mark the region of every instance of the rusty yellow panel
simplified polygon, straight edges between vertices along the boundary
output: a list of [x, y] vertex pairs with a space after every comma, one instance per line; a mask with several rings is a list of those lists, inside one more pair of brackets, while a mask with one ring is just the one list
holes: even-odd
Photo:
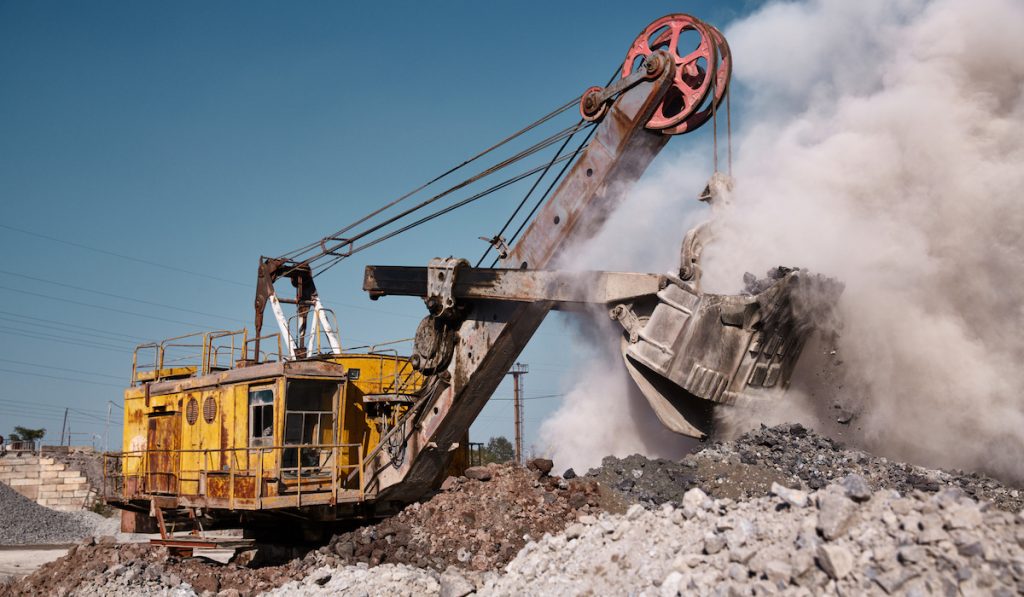
[[[124, 473], [143, 479], [138, 488], [143, 492], [177, 493], [183, 497], [230, 493], [232, 487], [243, 493], [277, 494], [278, 483], [267, 481], [280, 477], [281, 450], [272, 448], [284, 444], [286, 395], [288, 378], [279, 375], [268, 379], [238, 381], [231, 384], [212, 379], [208, 385], [160, 385], [162, 394], [151, 394], [143, 387], [132, 387], [125, 391], [124, 451], [151, 451], [144, 456], [124, 459]], [[346, 355], [337, 359], [350, 370], [355, 369], [360, 373], [347, 380], [336, 375], [320, 377], [313, 366], [294, 379], [322, 380], [339, 389], [332, 426], [324, 423], [314, 439], [325, 445], [333, 442], [359, 444], [364, 456], [379, 443], [379, 430], [375, 421], [369, 419], [363, 397], [367, 394], [415, 393], [422, 385], [422, 379], [412, 371], [406, 360], [384, 355]], [[272, 439], [262, 446], [252, 446], [250, 392], [261, 388], [273, 389]], [[359, 465], [359, 448], [342, 448], [336, 454], [340, 477]], [[172, 455], [165, 454], [166, 449], [176, 450]], [[249, 482], [248, 490], [239, 487]]]
[[330, 359], [345, 366], [349, 371], [349, 380], [365, 394], [387, 394], [391, 393], [414, 394], [420, 390], [424, 382], [423, 376], [414, 370], [407, 358], [384, 354], [344, 354]]
[[[144, 400], [140, 392], [138, 397], [132, 396], [138, 392], [125, 391], [123, 439], [122, 448], [124, 453], [139, 452], [145, 449], [146, 445], [145, 417], [144, 413], [145, 409]], [[122, 461], [123, 475], [138, 475], [141, 468], [141, 456], [128, 455]]]
[[172, 367], [156, 370], [140, 371], [136, 371], [135, 380], [139, 382], [146, 382], [155, 381], [159, 379], [184, 378], [194, 376], [198, 370], [195, 366], [185, 366], [181, 367]]
[[249, 471], [249, 459], [245, 450], [248, 446], [248, 391], [250, 386], [246, 384], [240, 384], [232, 387], [232, 420], [231, 424], [232, 436], [231, 447], [233, 448], [231, 464], [238, 472]]
[[183, 451], [179, 459], [180, 466], [179, 481], [180, 493], [184, 495], [197, 495], [199, 491], [199, 474], [201, 458], [197, 450], [202, 448], [202, 436], [199, 423], [201, 419], [200, 406], [201, 395], [197, 392], [188, 392], [182, 396], [184, 416], [181, 417], [181, 443], [180, 447]]

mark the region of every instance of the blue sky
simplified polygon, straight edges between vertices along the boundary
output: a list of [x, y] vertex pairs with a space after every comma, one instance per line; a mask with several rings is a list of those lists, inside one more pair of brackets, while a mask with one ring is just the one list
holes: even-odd
[[[0, 272], [0, 435], [17, 425], [48, 428], [48, 442], [57, 443], [66, 406], [76, 442], [103, 445], [108, 400], [118, 404], [130, 370], [133, 344], [202, 329], [250, 327], [256, 267], [259, 255], [277, 255], [311, 242], [412, 188], [596, 84], [604, 83], [637, 33], [651, 20], [670, 12], [690, 12], [722, 28], [761, 2], [736, 2], [380, 3], [302, 2], [0, 2], [0, 249], [6, 257]], [[336, 310], [346, 346], [410, 337], [424, 311], [420, 300], [391, 297], [373, 304], [360, 289], [363, 267], [368, 263], [423, 265], [433, 256], [461, 255], [475, 261], [485, 246], [476, 237], [494, 234], [527, 188], [521, 184], [347, 261], [317, 279], [322, 297]], [[552, 316], [520, 359], [531, 366], [525, 384], [526, 402], [526, 444], [533, 443], [539, 422], [556, 407], [574, 359], [561, 316]], [[505, 383], [471, 430], [474, 441], [511, 433], [511, 386]], [[119, 445], [119, 410], [115, 407], [109, 445]], [[672, 141], [671, 147], [701, 141], [699, 134]]]

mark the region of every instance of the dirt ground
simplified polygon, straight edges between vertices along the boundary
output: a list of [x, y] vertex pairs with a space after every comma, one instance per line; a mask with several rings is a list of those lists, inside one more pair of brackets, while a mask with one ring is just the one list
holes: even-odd
[[47, 546], [0, 546], [0, 579], [13, 577], [17, 578], [30, 574], [43, 565], [58, 559], [68, 553], [69, 547]]

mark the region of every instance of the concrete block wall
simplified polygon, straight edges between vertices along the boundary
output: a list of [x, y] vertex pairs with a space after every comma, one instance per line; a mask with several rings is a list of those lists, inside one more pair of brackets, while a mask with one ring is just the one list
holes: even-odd
[[80, 510], [92, 505], [95, 495], [83, 473], [49, 457], [41, 456], [22, 455], [16, 456], [8, 455], [0, 458], [0, 480], [19, 493], [41, 505], [57, 510]]

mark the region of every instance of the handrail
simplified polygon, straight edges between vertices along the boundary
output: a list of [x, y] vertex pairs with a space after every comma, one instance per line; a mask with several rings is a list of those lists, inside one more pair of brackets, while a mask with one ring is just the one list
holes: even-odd
[[[281, 336], [279, 332], [260, 336], [255, 338], [247, 339], [243, 353], [243, 360], [248, 360], [249, 352], [249, 344], [252, 344], [258, 341], [262, 342], [264, 340], [272, 338], [276, 338], [277, 342], [277, 350], [276, 355], [278, 361], [282, 360], [283, 349]], [[260, 351], [260, 354], [254, 354], [255, 360], [257, 362], [269, 362], [269, 357], [276, 353]], [[259, 358], [262, 354], [264, 358]]]
[[[219, 358], [222, 351], [229, 351], [233, 362], [237, 353], [245, 361], [248, 345], [248, 331], [244, 328], [240, 330], [218, 330], [202, 332], [195, 332], [165, 339], [159, 342], [150, 342], [136, 346], [133, 355], [131, 386], [142, 381], [142, 371], [152, 372], [152, 378], [144, 381], [158, 381], [172, 376], [179, 377], [184, 374], [194, 376], [205, 375], [216, 369], [220, 370], [224, 368], [219, 364]], [[139, 354], [150, 349], [154, 351], [152, 365], [141, 366]], [[185, 348], [200, 349], [198, 353], [187, 353], [169, 359], [168, 354], [170, 350]], [[182, 341], [191, 338], [202, 338], [200, 343]], [[229, 338], [229, 343], [217, 344], [223, 338]], [[236, 342], [236, 336], [241, 336], [241, 345]], [[175, 368], [168, 365], [183, 363]], [[187, 369], [183, 374], [182, 369]]]
[[[154, 495], [150, 486], [153, 475], [167, 475], [173, 477], [174, 495], [182, 496], [182, 482], [197, 482], [197, 495], [201, 495], [198, 484], [203, 473], [227, 473], [232, 481], [229, 498], [232, 502], [237, 498], [234, 494], [234, 479], [242, 469], [239, 465], [239, 452], [243, 453], [247, 474], [251, 455], [257, 455], [255, 478], [260, 479], [282, 479], [285, 473], [294, 471], [298, 504], [302, 498], [303, 469], [327, 469], [329, 463], [331, 486], [323, 491], [330, 491], [335, 501], [339, 486], [350, 477], [348, 473], [358, 471], [358, 491], [361, 499], [365, 494], [363, 452], [362, 443], [317, 443], [313, 444], [285, 444], [270, 446], [207, 448], [153, 449], [120, 452], [107, 452], [103, 454], [103, 494], [105, 498], [132, 498], [126, 494], [125, 481], [130, 478], [141, 482], [136, 485], [136, 496]], [[315, 466], [303, 466], [301, 460], [301, 450], [320, 450], [322, 455], [327, 451], [331, 457], [325, 463]], [[161, 454], [178, 455], [172, 470], [151, 471], [153, 456]], [[212, 454], [229, 454], [229, 462], [234, 459], [234, 466], [229, 465], [227, 471], [209, 468], [209, 464]], [[193, 469], [184, 469], [181, 456], [186, 454], [202, 454], [205, 467]], [[296, 466], [280, 467], [280, 458], [285, 450], [297, 450], [299, 455]], [[337, 456], [340, 449], [357, 449], [357, 461], [353, 464], [341, 464]], [[265, 471], [263, 467], [264, 456], [277, 450], [278, 464], [274, 470]], [[136, 472], [124, 473], [125, 461], [133, 458], [138, 459]], [[111, 474], [111, 460], [119, 465], [120, 474]], [[256, 483], [256, 498], [262, 497], [262, 483]]]

